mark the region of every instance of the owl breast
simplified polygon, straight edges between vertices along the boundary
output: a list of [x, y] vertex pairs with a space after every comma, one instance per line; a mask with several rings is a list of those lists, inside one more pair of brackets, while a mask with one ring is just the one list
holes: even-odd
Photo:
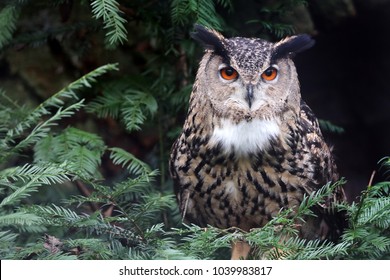
[[255, 119], [248, 121], [244, 120], [240, 122], [236, 123], [228, 119], [222, 119], [220, 126], [215, 128], [212, 134], [210, 141], [211, 145], [216, 145], [220, 144], [224, 153], [228, 153], [233, 151], [239, 155], [246, 155], [250, 153], [254, 153], [259, 152], [267, 148], [270, 144], [270, 140], [276, 138], [280, 133], [279, 125], [276, 120], [267, 120]]
[[[280, 140], [277, 136], [279, 132], [271, 122], [266, 124], [256, 121], [252, 123], [240, 123], [236, 125], [229, 123], [216, 130], [224, 130], [218, 138], [213, 134], [208, 143], [201, 147], [198, 154], [185, 153], [180, 156], [182, 166], [177, 168], [181, 174], [180, 179], [181, 189], [179, 195], [181, 210], [185, 219], [190, 222], [203, 226], [211, 225], [221, 228], [237, 227], [246, 230], [262, 226], [278, 214], [281, 209], [291, 208], [299, 205], [305, 192], [301, 186], [305, 183], [288, 162], [289, 158], [284, 157], [282, 150], [267, 148], [273, 145], [279, 147]], [[260, 141], [246, 137], [245, 133], [249, 135], [252, 128], [259, 130], [264, 134], [264, 139]], [[211, 141], [220, 143], [214, 146]], [[244, 154], [239, 156], [238, 152]]]

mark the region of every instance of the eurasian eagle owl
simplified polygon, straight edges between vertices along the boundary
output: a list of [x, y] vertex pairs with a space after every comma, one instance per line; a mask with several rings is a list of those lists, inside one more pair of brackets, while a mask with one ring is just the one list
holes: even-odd
[[[292, 36], [275, 43], [256, 38], [245, 38], [241, 37], [225, 38], [218, 32], [197, 25], [192, 36], [205, 47], [205, 53], [200, 63], [190, 100], [189, 108], [182, 133], [173, 145], [170, 162], [170, 169], [182, 215], [186, 221], [202, 226], [210, 225], [221, 228], [237, 227], [245, 231], [263, 226], [283, 209], [298, 207], [304, 197], [328, 183], [338, 181], [338, 174], [330, 149], [324, 140], [316, 118], [310, 109], [301, 98], [299, 81], [292, 56], [311, 47], [314, 41], [307, 35]], [[316, 206], [313, 210], [318, 217], [309, 217], [299, 230], [302, 238], [313, 239], [333, 238], [340, 234], [339, 217], [329, 209], [329, 204]], [[344, 195], [342, 189], [335, 189], [333, 200], [344, 200]], [[244, 252], [233, 253], [233, 258], [245, 256], [248, 250], [244, 248]]]

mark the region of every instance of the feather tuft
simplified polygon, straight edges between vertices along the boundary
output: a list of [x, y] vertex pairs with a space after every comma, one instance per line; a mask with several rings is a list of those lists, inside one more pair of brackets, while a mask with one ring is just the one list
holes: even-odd
[[277, 61], [278, 59], [285, 58], [304, 51], [310, 48], [314, 45], [315, 42], [309, 35], [305, 34], [301, 34], [303, 35], [291, 36], [293, 37], [288, 37], [275, 44], [273, 54], [271, 58], [272, 61]]
[[225, 58], [228, 58], [227, 52], [225, 47], [224, 44], [224, 38], [221, 34], [214, 30], [209, 29], [201, 25], [197, 24], [195, 24], [194, 28], [194, 32], [191, 32], [191, 37], [203, 45], [206, 49], [214, 51], [216, 54], [221, 56]]

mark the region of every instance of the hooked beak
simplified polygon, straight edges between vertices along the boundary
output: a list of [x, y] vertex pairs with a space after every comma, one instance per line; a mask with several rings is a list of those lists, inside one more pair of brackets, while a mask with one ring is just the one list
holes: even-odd
[[246, 93], [246, 97], [245, 98], [248, 104], [249, 108], [251, 108], [254, 97], [253, 94], [254, 86], [252, 84], [248, 84], [250, 85], [247, 85], [246, 89], [247, 89]]

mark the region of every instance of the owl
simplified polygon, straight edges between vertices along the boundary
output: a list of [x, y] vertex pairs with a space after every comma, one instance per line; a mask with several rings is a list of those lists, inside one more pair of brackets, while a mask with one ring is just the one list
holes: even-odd
[[[244, 231], [262, 227], [283, 209], [296, 209], [301, 203], [305, 195], [309, 195], [329, 182], [333, 182], [339, 179], [331, 150], [324, 140], [316, 118], [310, 109], [301, 98], [300, 89], [297, 73], [292, 57], [312, 46], [315, 42], [307, 35], [299, 35], [286, 38], [274, 44], [263, 39], [238, 37], [228, 38], [213, 30], [196, 24], [192, 37], [203, 45], [205, 51], [198, 70], [189, 102], [189, 108], [182, 131], [172, 148], [170, 160], [170, 170], [181, 212], [185, 221], [204, 227], [208, 225], [224, 229], [239, 228]], [[318, 205], [314, 210], [316, 217], [310, 217], [299, 227], [301, 237], [307, 239], [335, 238], [342, 228], [342, 219], [329, 209], [328, 205]], [[245, 241], [233, 243], [232, 258], [247, 258], [250, 248]], [[341, 201], [345, 199], [342, 189], [336, 189], [331, 199]]]

